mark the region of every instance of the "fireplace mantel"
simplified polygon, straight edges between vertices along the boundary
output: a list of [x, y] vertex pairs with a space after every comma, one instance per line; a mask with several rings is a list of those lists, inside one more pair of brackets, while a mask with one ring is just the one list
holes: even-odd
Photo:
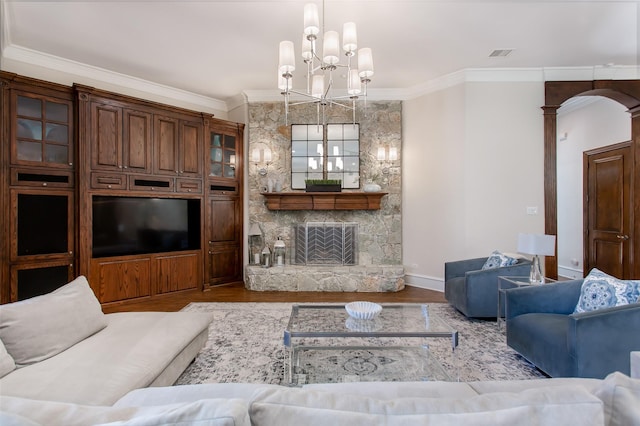
[[388, 193], [384, 192], [270, 192], [261, 193], [265, 198], [265, 205], [270, 210], [379, 210], [382, 197]]

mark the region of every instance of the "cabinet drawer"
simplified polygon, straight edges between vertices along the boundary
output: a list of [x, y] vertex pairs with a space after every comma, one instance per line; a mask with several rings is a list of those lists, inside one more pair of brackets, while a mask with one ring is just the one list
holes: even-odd
[[91, 173], [91, 187], [95, 189], [126, 189], [127, 181], [126, 176], [117, 174], [97, 173]]
[[174, 192], [174, 178], [165, 177], [156, 177], [134, 176], [129, 176], [129, 188], [132, 190], [154, 192]]
[[42, 187], [65, 188], [72, 188], [74, 185], [74, 181], [73, 172], [68, 172], [64, 171], [21, 168], [11, 168], [11, 186], [29, 186]]
[[176, 183], [177, 187], [176, 192], [202, 194], [202, 181], [200, 180], [186, 179], [182, 179], [178, 178]]

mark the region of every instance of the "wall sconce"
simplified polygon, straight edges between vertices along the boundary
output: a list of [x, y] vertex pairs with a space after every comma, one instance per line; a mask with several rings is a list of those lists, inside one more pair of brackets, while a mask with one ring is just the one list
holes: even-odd
[[[267, 167], [271, 164], [272, 160], [272, 154], [270, 148], [261, 148], [259, 149], [257, 148], [252, 151], [252, 162], [257, 166], [259, 175], [264, 176], [267, 174]], [[266, 165], [264, 167], [260, 167], [261, 163]]]
[[[397, 161], [398, 159], [398, 152], [396, 147], [384, 147], [382, 146], [378, 148], [377, 158], [381, 163]], [[391, 165], [387, 165], [382, 168], [382, 174], [389, 174]]]

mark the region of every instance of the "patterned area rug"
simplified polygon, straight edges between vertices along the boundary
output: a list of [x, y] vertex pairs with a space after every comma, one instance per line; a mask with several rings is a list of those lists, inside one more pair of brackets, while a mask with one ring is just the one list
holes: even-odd
[[[196, 359], [179, 378], [176, 384], [221, 383], [229, 382], [285, 384], [284, 371], [286, 356], [283, 340], [283, 332], [289, 319], [292, 303], [191, 303], [182, 311], [214, 313], [214, 319], [210, 326], [208, 342]], [[499, 331], [495, 321], [469, 320], [449, 305], [438, 303], [429, 305], [429, 311], [437, 313], [459, 332], [459, 345], [456, 350], [456, 358], [452, 360], [450, 342], [446, 339], [433, 339], [429, 344], [429, 353], [436, 357], [448, 371], [456, 371], [462, 381], [536, 379], [546, 376], [506, 345], [504, 333]], [[367, 371], [383, 369], [393, 364], [406, 366], [412, 355], [384, 351], [384, 356], [368, 351], [360, 353], [345, 353], [336, 355], [318, 354], [318, 365], [337, 365], [344, 370], [348, 380], [366, 380]]]

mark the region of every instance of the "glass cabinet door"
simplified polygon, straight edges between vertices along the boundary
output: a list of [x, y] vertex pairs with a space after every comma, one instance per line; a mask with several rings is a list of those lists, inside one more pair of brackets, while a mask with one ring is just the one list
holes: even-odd
[[237, 158], [236, 155], [236, 137], [220, 133], [212, 132], [210, 133], [209, 150], [209, 176], [215, 177], [234, 178], [236, 177], [235, 171]]
[[72, 113], [71, 102], [16, 94], [14, 98], [16, 115], [15, 124], [14, 142], [12, 152], [12, 164], [34, 164], [52, 166], [62, 166], [67, 167], [72, 166], [72, 134], [71, 117]]

